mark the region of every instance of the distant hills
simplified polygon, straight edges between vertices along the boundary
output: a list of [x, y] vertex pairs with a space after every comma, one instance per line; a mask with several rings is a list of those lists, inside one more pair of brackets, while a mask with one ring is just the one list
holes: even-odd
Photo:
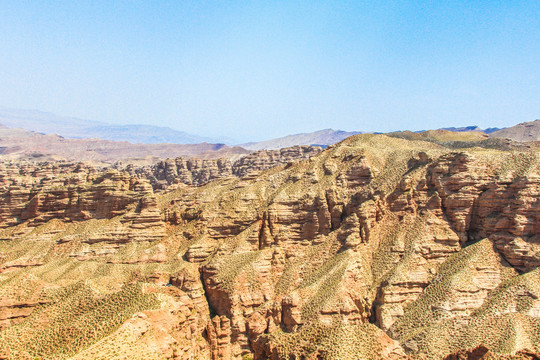
[[493, 127], [485, 129], [481, 129], [481, 128], [475, 125], [471, 126], [461, 127], [449, 127], [439, 129], [441, 130], [445, 130], [455, 132], [467, 132], [471, 131], [478, 132], [482, 132], [486, 134], [490, 134], [496, 131], [500, 130], [500, 128]]
[[[187, 145], [202, 144], [196, 150], [181, 149], [189, 154], [201, 153], [200, 149], [214, 151], [223, 146], [208, 146], [204, 145], [225, 143], [224, 139], [217, 139], [196, 135], [166, 127], [141, 124], [120, 125], [55, 115], [55, 114], [33, 110], [6, 109], [0, 107], [0, 123], [11, 128], [20, 128], [44, 134], [56, 134], [65, 138], [78, 139], [92, 139], [107, 140], [115, 142], [127, 142], [133, 145], [154, 144], [162, 147], [166, 145], [181, 144]], [[339, 130], [325, 129], [308, 133], [301, 133], [263, 141], [246, 143], [238, 145], [232, 153], [248, 152], [266, 149], [271, 150], [284, 148], [299, 145], [316, 145], [324, 147], [340, 142], [350, 136], [363, 133], [359, 131], [350, 132]], [[540, 141], [540, 120], [526, 122], [507, 128], [500, 129], [493, 127], [482, 129], [477, 126], [453, 127], [448, 127], [440, 129], [456, 133], [475, 133], [486, 134], [494, 138], [503, 138], [521, 142], [532, 141]], [[169, 155], [178, 154], [178, 148]], [[232, 139], [227, 139], [228, 144], [234, 143]], [[118, 147], [124, 149], [128, 145], [124, 144]], [[130, 151], [139, 152], [132, 146]], [[107, 147], [116, 147], [117, 145], [108, 144]], [[415, 131], [420, 134], [427, 130]], [[156, 148], [151, 151], [160, 153]]]
[[220, 139], [215, 139], [196, 135], [166, 127], [139, 124], [131, 125], [119, 125], [96, 121], [60, 116], [50, 113], [33, 110], [25, 110], [0, 108], [0, 123], [9, 127], [18, 128], [49, 134], [55, 134], [69, 138], [97, 138], [105, 140], [122, 141], [127, 141], [134, 144], [139, 143], [154, 144], [163, 143], [180, 144], [221, 143]]
[[133, 144], [126, 141], [113, 141], [94, 138], [90, 139], [70, 139], [52, 134], [46, 134], [20, 129], [15, 129], [0, 125], [0, 158], [10, 160], [16, 160], [20, 159], [42, 161], [60, 160], [89, 161], [100, 163], [113, 163], [119, 160], [127, 160], [134, 162], [151, 163], [157, 159], [181, 157], [196, 157], [200, 159], [221, 158], [228, 158], [233, 160], [249, 153], [249, 151], [239, 147], [230, 147], [223, 144], [211, 144], [207, 143], [195, 144], [172, 144], [168, 143], [152, 144]]
[[[364, 133], [359, 131], [353, 132], [348, 132], [339, 130], [327, 129], [309, 133], [302, 133], [259, 142], [251, 142], [238, 145], [248, 150], [277, 149], [298, 145], [318, 145], [324, 147], [334, 144], [341, 141], [350, 136]], [[501, 130], [501, 129], [493, 127], [485, 129], [482, 129], [477, 126], [467, 126], [465, 127], [448, 127], [437, 130], [449, 131], [455, 133], [465, 133], [472, 132], [486, 134], [491, 134]], [[435, 130], [422, 130], [420, 131], [415, 131], [415, 133], [423, 133]], [[520, 140], [512, 139], [518, 141]]]
[[98, 138], [106, 140], [123, 141], [134, 143], [157, 144], [161, 143], [184, 144], [215, 143], [220, 143], [219, 139], [214, 139], [191, 134], [182, 131], [178, 131], [168, 127], [163, 127], [147, 125], [105, 125], [84, 129], [85, 132], [79, 136], [68, 136], [74, 138]]
[[363, 133], [361, 132], [348, 132], [339, 130], [327, 129], [309, 133], [302, 133], [259, 142], [252, 142], [238, 145], [246, 149], [252, 150], [273, 149], [278, 149], [298, 145], [314, 145], [327, 146], [341, 141], [350, 136]]
[[538, 119], [534, 121], [521, 123], [514, 126], [496, 131], [490, 134], [491, 137], [502, 138], [506, 138], [521, 142], [534, 141], [540, 141], [540, 121]]

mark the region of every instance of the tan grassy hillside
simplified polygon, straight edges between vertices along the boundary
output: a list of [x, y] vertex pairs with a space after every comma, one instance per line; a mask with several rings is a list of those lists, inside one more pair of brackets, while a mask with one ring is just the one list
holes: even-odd
[[353, 136], [305, 160], [288, 162], [254, 175], [218, 179], [203, 186], [172, 186], [156, 194], [147, 180], [122, 171], [101, 172], [83, 168], [32, 176], [6, 168], [3, 174], [2, 227], [0, 237], [0, 354], [6, 358], [91, 359], [97, 358], [180, 359], [381, 359], [416, 358], [437, 359], [485, 344], [495, 356], [508, 356], [518, 351], [539, 352], [540, 220], [540, 159], [537, 149], [478, 145], [479, 138], [468, 134], [435, 133], [419, 138], [367, 134]]

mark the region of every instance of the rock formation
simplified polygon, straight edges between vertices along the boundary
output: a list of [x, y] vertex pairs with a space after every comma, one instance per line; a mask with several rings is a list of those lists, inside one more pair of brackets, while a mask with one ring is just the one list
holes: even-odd
[[139, 167], [131, 165], [124, 167], [117, 164], [116, 168], [149, 180], [155, 189], [164, 189], [173, 184], [182, 184], [199, 186], [207, 183], [212, 180], [234, 176], [239, 177], [244, 177], [250, 174], [255, 174], [279, 165], [307, 159], [322, 151], [320, 147], [308, 146], [293, 146], [293, 147], [276, 150], [261, 150], [242, 157], [234, 162], [227, 159], [194, 159], [180, 158], [163, 160], [151, 166], [145, 166]]
[[[132, 168], [102, 171], [75, 164], [39, 166], [5, 164], [0, 177], [3, 189], [0, 238], [0, 356], [10, 359], [31, 358], [91, 358], [252, 359], [407, 359], [476, 358], [490, 354], [491, 358], [517, 358], [540, 353], [540, 159], [538, 150], [444, 146], [442, 141], [409, 140], [381, 135], [357, 135], [321, 152], [307, 148], [254, 155], [236, 162], [168, 160], [143, 170]], [[201, 186], [168, 186], [166, 191], [153, 192], [175, 182]]]

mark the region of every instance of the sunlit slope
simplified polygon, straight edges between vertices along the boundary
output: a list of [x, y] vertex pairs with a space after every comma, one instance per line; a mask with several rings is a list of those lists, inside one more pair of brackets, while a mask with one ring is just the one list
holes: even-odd
[[359, 135], [350, 137], [307, 160], [280, 165], [259, 174], [217, 180], [200, 187], [179, 185], [155, 194], [146, 180], [115, 171], [102, 175], [83, 170], [76, 185], [71, 170], [55, 175], [54, 185], [27, 175], [5, 173], [0, 248], [0, 347], [7, 358], [91, 359], [96, 358], [182, 358], [219, 359], [266, 358], [381, 359], [423, 356], [434, 359], [483, 344], [499, 355], [526, 349], [538, 352], [538, 299], [540, 162], [536, 150], [474, 146], [475, 139], [466, 147], [458, 148], [428, 139], [412, 140], [383, 135]]

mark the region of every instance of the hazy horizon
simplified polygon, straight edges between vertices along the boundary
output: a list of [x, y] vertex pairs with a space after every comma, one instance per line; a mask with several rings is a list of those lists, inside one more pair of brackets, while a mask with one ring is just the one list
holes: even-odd
[[390, 131], [477, 125], [482, 128], [510, 126], [540, 118], [540, 70], [536, 63], [540, 53], [540, 4], [534, 1], [497, 3], [463, 1], [435, 4], [412, 1], [381, 4], [319, 1], [278, 3], [248, 2], [158, 2], [86, 2], [69, 3], [0, 1], [2, 12], [0, 49], [7, 55], [0, 58], [0, 106], [12, 109], [33, 109], [62, 116], [116, 124], [145, 124], [164, 126], [202, 136], [235, 138], [238, 142], [256, 141], [330, 128], [348, 131]]

